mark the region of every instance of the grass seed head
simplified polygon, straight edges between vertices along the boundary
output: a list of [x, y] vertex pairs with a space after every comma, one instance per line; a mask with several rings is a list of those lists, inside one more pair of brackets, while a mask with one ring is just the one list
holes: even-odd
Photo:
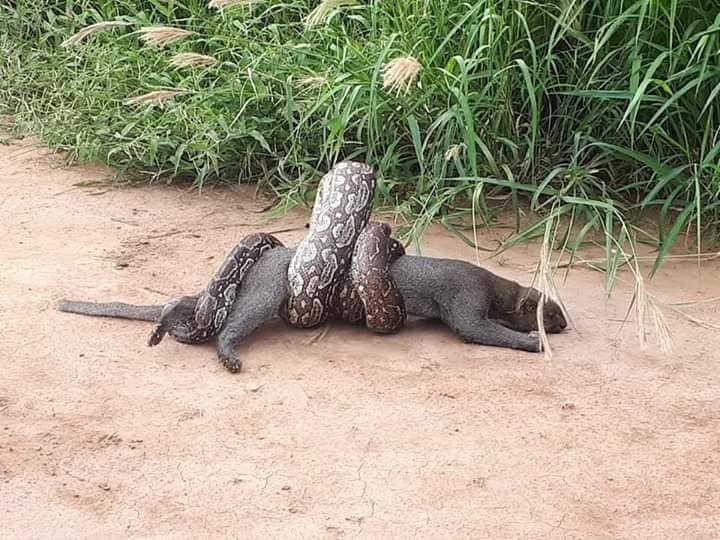
[[153, 91], [124, 100], [125, 105], [131, 105], [147, 103], [152, 104], [159, 104], [173, 99], [176, 97], [191, 94], [192, 92], [186, 90], [172, 89], [163, 89], [161, 90]]
[[324, 23], [334, 12], [343, 7], [354, 5], [357, 3], [356, 0], [322, 0], [308, 15], [305, 19], [305, 25], [308, 27], [315, 26]]
[[195, 32], [179, 28], [166, 26], [149, 26], [140, 29], [141, 39], [153, 46], [162, 47], [185, 38], [191, 35], [195, 34]]
[[210, 66], [217, 63], [217, 59], [211, 56], [195, 53], [178, 53], [171, 59], [171, 63], [180, 68], [198, 66]]
[[402, 56], [394, 59], [385, 65], [383, 72], [383, 88], [391, 92], [395, 92], [396, 94], [407, 93], [416, 80], [421, 68], [420, 64], [413, 56]]
[[131, 25], [131, 23], [120, 21], [102, 21], [85, 27], [62, 42], [61, 46], [65, 48], [75, 45], [81, 42], [86, 38], [98, 32], [109, 29]]

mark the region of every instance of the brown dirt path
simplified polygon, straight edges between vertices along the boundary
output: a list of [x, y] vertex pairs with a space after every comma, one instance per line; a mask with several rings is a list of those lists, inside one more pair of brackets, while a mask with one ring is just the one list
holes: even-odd
[[[442, 326], [418, 321], [398, 336], [374, 336], [361, 329], [333, 325], [322, 339], [309, 343], [318, 332], [292, 331], [276, 323], [262, 330], [239, 349], [246, 371], [234, 376], [220, 368], [212, 346], [188, 347], [167, 339], [157, 348], [146, 348], [148, 324], [74, 316], [53, 310], [59, 298], [161, 303], [167, 296], [199, 289], [237, 238], [255, 229], [272, 230], [303, 225], [303, 212], [263, 224], [252, 189], [209, 189], [200, 194], [176, 187], [110, 188], [75, 184], [106, 180], [111, 174], [102, 167], [64, 167], [61, 158], [27, 142], [0, 146], [0, 318], [3, 326], [0, 341], [0, 528], [3, 538], [225, 538], [718, 538], [720, 529], [720, 338], [671, 315], [675, 354], [639, 350], [633, 325], [621, 325], [629, 297], [622, 287], [606, 301], [600, 274], [575, 269], [560, 288], [577, 329], [551, 338], [555, 356], [550, 362], [537, 355], [462, 344]], [[663, 299], [675, 301], [720, 297], [720, 263], [667, 265], [653, 284]], [[538, 248], [531, 245], [484, 264], [526, 284]], [[442, 230], [433, 229], [423, 241], [424, 253], [474, 260], [474, 252]], [[720, 325], [718, 302], [688, 308], [691, 314]], [[279, 235], [287, 244], [296, 244], [304, 230]]]

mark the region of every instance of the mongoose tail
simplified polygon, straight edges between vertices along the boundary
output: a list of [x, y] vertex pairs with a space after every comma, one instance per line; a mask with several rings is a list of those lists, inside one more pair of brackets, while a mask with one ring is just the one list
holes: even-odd
[[163, 308], [163, 305], [134, 305], [121, 302], [103, 302], [99, 303], [91, 302], [62, 300], [58, 306], [58, 310], [64, 312], [93, 316], [111, 317], [154, 322], [159, 319]]

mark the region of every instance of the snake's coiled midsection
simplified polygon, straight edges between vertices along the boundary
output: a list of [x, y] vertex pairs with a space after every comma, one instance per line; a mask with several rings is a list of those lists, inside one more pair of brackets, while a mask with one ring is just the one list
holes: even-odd
[[289, 294], [285, 310], [288, 324], [298, 327], [307, 328], [319, 325], [330, 316], [334, 290], [344, 282], [349, 271], [353, 252], [358, 237], [367, 224], [370, 216], [375, 188], [375, 175], [373, 169], [364, 163], [349, 161], [344, 161], [335, 165], [321, 180], [310, 221], [308, 234], [298, 247], [288, 269]]

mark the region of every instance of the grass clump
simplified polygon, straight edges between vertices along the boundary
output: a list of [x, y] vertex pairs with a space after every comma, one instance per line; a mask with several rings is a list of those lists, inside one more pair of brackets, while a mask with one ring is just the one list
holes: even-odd
[[[22, 0], [0, 7], [0, 101], [20, 125], [83, 160], [102, 160], [121, 170], [191, 179], [197, 185], [215, 181], [252, 181], [268, 184], [290, 204], [310, 199], [316, 179], [339, 158], [362, 158], [380, 170], [380, 197], [409, 219], [405, 233], [416, 236], [434, 219], [461, 233], [461, 224], [469, 218], [490, 224], [501, 211], [510, 209], [516, 214], [517, 240], [543, 235], [547, 219], [556, 219], [562, 247], [572, 252], [584, 242], [598, 237], [606, 250], [606, 271], [611, 284], [614, 268], [628, 261], [617, 254], [637, 235], [657, 246], [656, 270], [679, 238], [690, 239], [698, 253], [718, 234], [720, 203], [720, 12], [716, 2], [561, 0], [531, 2], [522, 0], [410, 0], [403, 2], [324, 0], [211, 0]], [[639, 217], [652, 217], [659, 232], [656, 236], [638, 230]], [[541, 220], [526, 220], [528, 210]]]

